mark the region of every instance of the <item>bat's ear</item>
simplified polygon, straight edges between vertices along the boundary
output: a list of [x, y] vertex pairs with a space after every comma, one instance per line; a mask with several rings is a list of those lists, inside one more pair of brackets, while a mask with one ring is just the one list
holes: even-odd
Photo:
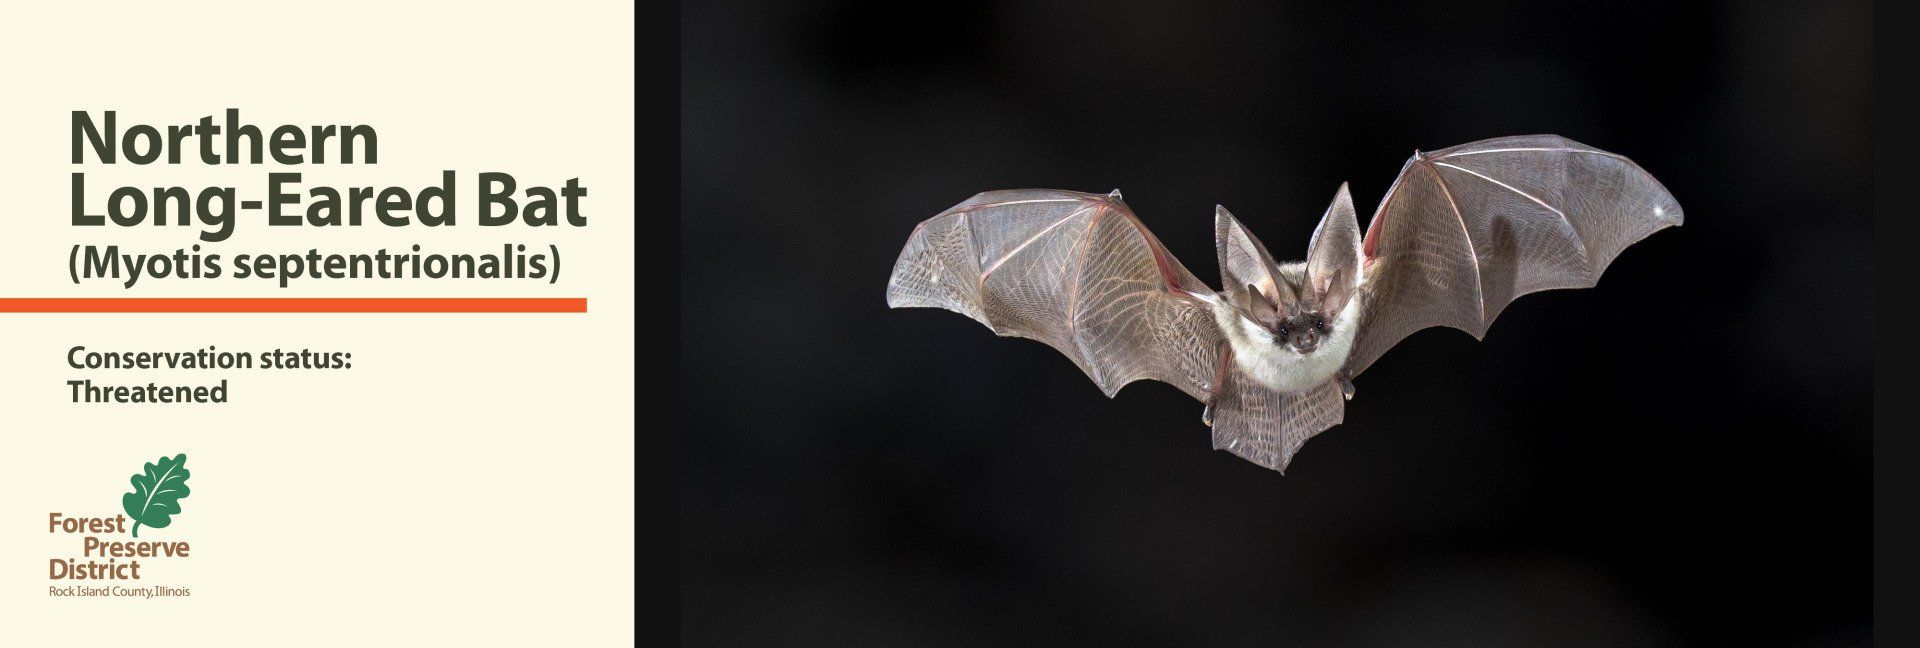
[[1246, 285], [1244, 289], [1245, 300], [1242, 309], [1255, 322], [1267, 328], [1272, 329], [1276, 327], [1280, 320], [1280, 308], [1259, 289], [1252, 285]]
[[1244, 307], [1250, 305], [1248, 292], [1263, 293], [1268, 302], [1291, 303], [1294, 298], [1287, 283], [1279, 277], [1278, 266], [1262, 244], [1236, 219], [1224, 207], [1216, 206], [1216, 242], [1224, 291], [1237, 298], [1233, 302]]
[[1347, 183], [1342, 183], [1333, 201], [1315, 230], [1309, 246], [1307, 264], [1308, 292], [1320, 303], [1320, 312], [1334, 317], [1343, 310], [1358, 288], [1362, 255], [1362, 239]]

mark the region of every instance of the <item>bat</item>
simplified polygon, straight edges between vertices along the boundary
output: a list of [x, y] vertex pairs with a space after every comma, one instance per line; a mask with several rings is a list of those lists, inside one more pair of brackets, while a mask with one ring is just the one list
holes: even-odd
[[1222, 290], [1212, 290], [1174, 258], [1127, 206], [1118, 190], [1105, 194], [1033, 189], [983, 192], [916, 225], [894, 265], [887, 289], [888, 307], [936, 307], [964, 314], [1001, 335], [1039, 340], [1066, 355], [1110, 398], [1133, 380], [1164, 381], [1206, 404], [1201, 419], [1211, 430], [1213, 446], [1282, 473], [1308, 439], [1341, 422], [1357, 377], [1404, 337], [1427, 327], [1449, 326], [1483, 339], [1492, 320], [1518, 296], [1542, 290], [1591, 287], [1622, 249], [1684, 219], [1679, 205], [1660, 183], [1629, 159], [1553, 135], [1498, 137], [1413, 156], [1405, 163], [1362, 234], [1347, 186], [1343, 183], [1310, 237], [1305, 260], [1281, 264], [1225, 207], [1215, 207], [1215, 235]]

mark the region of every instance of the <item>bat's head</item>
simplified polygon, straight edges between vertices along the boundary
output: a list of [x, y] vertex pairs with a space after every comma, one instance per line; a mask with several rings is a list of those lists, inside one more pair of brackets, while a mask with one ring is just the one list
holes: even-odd
[[1226, 299], [1248, 320], [1267, 330], [1277, 344], [1284, 344], [1300, 354], [1311, 353], [1339, 327], [1355, 324], [1337, 320], [1357, 291], [1360, 277], [1361, 237], [1348, 188], [1344, 183], [1314, 232], [1306, 261], [1283, 266], [1274, 262], [1262, 244], [1222, 207], [1216, 209], [1216, 235]]
[[1300, 286], [1290, 284], [1286, 290], [1296, 295], [1291, 303], [1277, 305], [1278, 320], [1270, 328], [1276, 342], [1287, 345], [1298, 353], [1310, 353], [1317, 349], [1321, 340], [1331, 334], [1334, 317], [1320, 310], [1311, 300], [1299, 298]]
[[1275, 344], [1283, 345], [1300, 354], [1312, 353], [1333, 334], [1336, 324], [1346, 325], [1338, 320], [1339, 311], [1330, 309], [1308, 286], [1308, 278], [1303, 273], [1305, 264], [1295, 263], [1280, 268], [1270, 288], [1248, 283], [1227, 296], [1242, 317], [1265, 330]]

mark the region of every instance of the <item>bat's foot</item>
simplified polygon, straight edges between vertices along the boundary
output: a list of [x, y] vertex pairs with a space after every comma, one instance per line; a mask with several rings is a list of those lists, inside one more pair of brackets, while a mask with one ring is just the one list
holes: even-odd
[[1210, 402], [1203, 407], [1202, 420], [1203, 424], [1209, 427], [1213, 426], [1214, 421], [1213, 410], [1213, 404]]
[[1345, 400], [1351, 400], [1355, 393], [1355, 388], [1348, 375], [1343, 371], [1336, 375], [1340, 385], [1342, 395]]

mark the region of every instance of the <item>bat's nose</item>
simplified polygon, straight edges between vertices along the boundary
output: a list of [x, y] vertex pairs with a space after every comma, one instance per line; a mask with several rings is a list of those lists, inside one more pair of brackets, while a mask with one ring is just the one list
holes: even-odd
[[1290, 343], [1298, 352], [1305, 353], [1313, 351], [1317, 344], [1317, 335], [1312, 329], [1295, 333], [1291, 337]]

